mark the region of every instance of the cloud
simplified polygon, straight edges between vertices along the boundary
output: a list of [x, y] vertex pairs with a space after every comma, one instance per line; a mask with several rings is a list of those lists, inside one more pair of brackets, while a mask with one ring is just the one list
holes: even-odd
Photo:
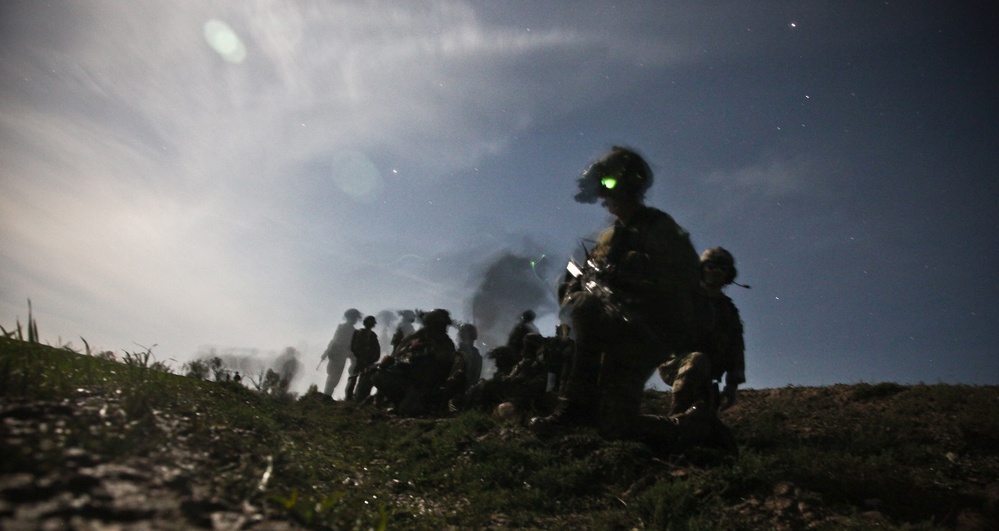
[[[240, 237], [245, 229], [232, 222], [211, 196], [200, 198], [184, 186], [184, 179], [165, 181], [162, 161], [149, 157], [145, 150], [78, 117], [41, 112], [9, 103], [0, 121], [4, 137], [13, 140], [0, 146], [0, 157], [7, 162], [0, 171], [0, 238], [3, 242], [4, 283], [10, 287], [5, 297], [20, 301], [31, 296], [41, 312], [59, 313], [67, 321], [89, 320], [102, 331], [122, 328], [126, 338], [114, 337], [109, 348], [130, 346], [132, 340], [150, 344], [166, 337], [239, 337], [239, 329], [254, 322], [263, 327], [268, 299], [266, 276], [257, 263], [241, 260]], [[64, 330], [64, 336], [84, 335], [93, 339], [92, 330]]]
[[[697, 43], [712, 40], [683, 25], [690, 9], [674, 3], [652, 17], [643, 9], [622, 9], [618, 16], [591, 19], [585, 14], [491, 17], [466, 2], [286, 2], [252, 1], [170, 5], [153, 2], [102, 2], [81, 7], [49, 6], [45, 16], [22, 19], [44, 24], [49, 38], [22, 31], [0, 61], [3, 111], [0, 117], [0, 214], [5, 284], [18, 287], [8, 295], [18, 301], [43, 291], [81, 321], [89, 308], [101, 308], [106, 329], [119, 327], [161, 343], [164, 337], [275, 348], [315, 333], [346, 305], [369, 301], [370, 308], [437, 304], [456, 295], [455, 278], [434, 277], [442, 243], [413, 240], [439, 231], [448, 198], [418, 210], [424, 193], [473, 165], [505, 155], [524, 133], [551, 128], [614, 95], [627, 76], [609, 76], [640, 64], [655, 69], [702, 60]], [[800, 183], [793, 163], [771, 164], [708, 177], [727, 187], [788, 194]], [[409, 268], [393, 265], [391, 260], [407, 254], [419, 254], [424, 262]], [[383, 252], [358, 245], [358, 240], [377, 241]], [[288, 324], [277, 339], [270, 329], [275, 322]]]
[[703, 183], [726, 196], [749, 196], [776, 198], [790, 196], [804, 191], [806, 182], [815, 174], [809, 161], [803, 158], [760, 161], [750, 165], [727, 171], [717, 170], [704, 176]]

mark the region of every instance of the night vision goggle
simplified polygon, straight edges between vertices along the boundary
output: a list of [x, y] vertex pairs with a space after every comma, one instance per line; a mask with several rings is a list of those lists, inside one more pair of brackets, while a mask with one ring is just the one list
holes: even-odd
[[[578, 181], [579, 191], [575, 197], [578, 202], [587, 203], [593, 203], [612, 192], [620, 191], [630, 184], [628, 180], [631, 176], [627, 174], [620, 168], [612, 168], [609, 172], [607, 167], [601, 167], [598, 163], [593, 165], [584, 172]], [[640, 175], [635, 177], [640, 179]]]

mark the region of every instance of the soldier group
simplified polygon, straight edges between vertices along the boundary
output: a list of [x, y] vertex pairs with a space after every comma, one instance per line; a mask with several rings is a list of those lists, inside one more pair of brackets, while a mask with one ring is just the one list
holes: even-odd
[[[669, 215], [643, 202], [654, 176], [647, 162], [630, 148], [616, 147], [592, 164], [578, 180], [577, 202], [602, 204], [616, 220], [600, 237], [581, 265], [571, 261], [558, 295], [571, 323], [560, 324], [554, 337], [542, 337], [533, 323], [534, 311], [523, 312], [507, 343], [486, 355], [495, 362], [496, 372], [490, 379], [480, 380], [482, 357], [474, 345], [476, 330], [470, 323], [459, 326], [457, 349], [446, 330], [453, 323], [447, 310], [433, 310], [422, 315], [423, 327], [415, 332], [405, 319], [393, 339], [392, 353], [379, 361], [374, 317], [364, 318], [365, 329], [353, 331], [361, 312], [348, 310], [322, 358], [329, 361], [326, 394], [339, 382], [347, 356], [355, 359], [348, 382], [347, 399], [368, 400], [372, 386], [378, 389], [374, 402], [405, 415], [439, 414], [466, 408], [496, 409], [522, 415], [536, 414], [527, 424], [540, 435], [577, 426], [593, 426], [606, 438], [640, 440], [668, 452], [691, 445], [712, 445], [734, 450], [732, 436], [716, 414], [735, 403], [738, 386], [745, 382], [743, 330], [738, 310], [723, 289], [736, 281], [735, 257], [721, 246], [708, 249], [698, 256], [687, 232]], [[656, 371], [672, 389], [672, 403], [668, 415], [642, 414], [640, 405], [646, 383]], [[546, 393], [551, 374], [555, 393]], [[554, 404], [544, 399], [557, 394]]]
[[[343, 323], [339, 326], [321, 360], [329, 360], [325, 394], [330, 395], [341, 377], [346, 359], [353, 359], [346, 386], [345, 400], [372, 403], [404, 415], [440, 414], [470, 408], [490, 409], [502, 402], [514, 402], [524, 411], [536, 411], [536, 403], [546, 392], [549, 370], [560, 375], [564, 368], [556, 360], [570, 358], [560, 352], [566, 348], [557, 338], [543, 338], [533, 324], [534, 311], [525, 311], [511, 333], [507, 343], [492, 350], [487, 356], [496, 363], [496, 372], [491, 378], [482, 380], [483, 357], [475, 345], [478, 335], [477, 327], [469, 323], [458, 325], [458, 347], [448, 335], [448, 327], [455, 325], [446, 309], [437, 309], [427, 312], [401, 311], [403, 318], [393, 337], [391, 353], [380, 359], [380, 343], [373, 329], [377, 323], [374, 315], [363, 318], [364, 328], [353, 329], [362, 314], [354, 308], [345, 311]], [[545, 345], [560, 345], [561, 349], [548, 349], [551, 353], [541, 354]], [[414, 323], [418, 316], [423, 326], [417, 330]], [[375, 396], [370, 395], [373, 388], [379, 390]]]

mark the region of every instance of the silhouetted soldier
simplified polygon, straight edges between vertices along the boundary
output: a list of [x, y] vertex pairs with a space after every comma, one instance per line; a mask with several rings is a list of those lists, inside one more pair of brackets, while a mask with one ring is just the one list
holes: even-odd
[[401, 322], [397, 327], [390, 343], [393, 353], [398, 347], [402, 341], [402, 340], [415, 332], [415, 328], [414, 323], [417, 317], [415, 312], [411, 310], [399, 310], [399, 314], [401, 318]]
[[539, 333], [533, 322], [536, 316], [534, 311], [526, 310], [518, 317], [518, 321], [509, 334], [506, 344], [494, 348], [487, 353], [486, 357], [493, 361], [495, 369], [494, 375], [508, 375], [520, 361], [523, 342], [523, 338], [530, 333]]
[[520, 316], [518, 322], [513, 328], [508, 336], [507, 346], [519, 351], [523, 348], [523, 340], [526, 335], [531, 333], [540, 334], [534, 322], [536, 315], [533, 310], [526, 310]]
[[680, 431], [676, 421], [666, 417], [640, 414], [640, 405], [646, 382], [670, 353], [689, 351], [695, 336], [695, 300], [699, 286], [699, 260], [686, 231], [667, 214], [644, 204], [644, 197], [653, 180], [652, 171], [642, 157], [631, 149], [614, 147], [609, 153], [591, 165], [579, 179], [576, 200], [585, 203], [600, 201], [615, 218], [614, 225], [602, 233], [586, 264], [575, 272], [560, 289], [563, 305], [570, 307], [576, 346], [574, 366], [553, 415], [532, 419], [531, 427], [542, 432], [562, 426], [595, 423], [603, 437], [644, 440], [657, 448], [668, 449], [677, 441]]
[[563, 323], [556, 326], [556, 336], [548, 339], [542, 349], [542, 359], [549, 373], [554, 375], [554, 381], [553, 390], [557, 393], [561, 393], [571, 371], [573, 358], [575, 350], [575, 344], [570, 335], [570, 328], [568, 324]]
[[[350, 375], [347, 382], [346, 395], [346, 400], [352, 400], [363, 401], [370, 393], [371, 385], [366, 382], [358, 386], [359, 378], [366, 380], [370, 378], [366, 370], [377, 362], [380, 356], [380, 346], [377, 334], [373, 329], [377, 322], [375, 316], [368, 316], [363, 319], [364, 328], [356, 330], [353, 337], [351, 349], [355, 361], [350, 370]], [[355, 396], [355, 385], [358, 392]]]
[[468, 390], [480, 380], [482, 367], [482, 357], [478, 349], [474, 346], [474, 342], [477, 338], [477, 329], [474, 325], [466, 323], [459, 326], [457, 337], [459, 341], [451, 371], [444, 386], [444, 395], [448, 411], [453, 412], [464, 409]]
[[466, 323], [461, 325], [458, 330], [458, 351], [464, 355], [466, 365], [465, 369], [466, 381], [466, 389], [476, 383], [481, 379], [483, 358], [479, 350], [474, 344], [477, 339], [477, 329], [474, 325]]
[[501, 345], [489, 351], [485, 356], [493, 362], [495, 369], [493, 376], [504, 375], [508, 375], [520, 360], [520, 350], [509, 345]]
[[539, 334], [531, 333], [524, 335], [521, 359], [509, 374], [496, 374], [493, 378], [480, 381], [468, 391], [468, 406], [490, 411], [503, 402], [511, 402], [519, 413], [533, 410], [540, 399], [544, 396], [547, 385], [547, 369], [538, 355], [545, 339]]
[[332, 395], [341, 378], [347, 359], [351, 357], [351, 345], [355, 329], [354, 326], [362, 315], [357, 309], [351, 308], [344, 313], [344, 322], [338, 326], [326, 350], [322, 355], [320, 362], [328, 360], [327, 371], [327, 377], [323, 393], [328, 396]]
[[[682, 414], [701, 402], [711, 410], [729, 407], [735, 403], [738, 386], [745, 382], [745, 368], [743, 326], [738, 310], [731, 299], [722, 292], [726, 285], [733, 284], [737, 275], [734, 257], [724, 248], [714, 247], [702, 252], [701, 259], [702, 290], [700, 310], [704, 328], [693, 352], [675, 356], [659, 367], [659, 373], [665, 383], [672, 386], [672, 403], [670, 415]], [[717, 382], [725, 376], [724, 390], [719, 401]]]
[[402, 340], [392, 355], [375, 366], [373, 381], [378, 390], [378, 394], [394, 406], [397, 412], [403, 415], [417, 415], [437, 411], [444, 403], [444, 386], [454, 365], [455, 353], [454, 343], [447, 334], [447, 328], [451, 323], [450, 315], [446, 310], [436, 309], [422, 315], [423, 327]]

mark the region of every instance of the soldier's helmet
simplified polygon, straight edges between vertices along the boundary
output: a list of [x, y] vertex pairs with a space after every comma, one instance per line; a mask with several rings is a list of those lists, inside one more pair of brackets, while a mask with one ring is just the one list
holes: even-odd
[[702, 268], [712, 266], [722, 270], [728, 273], [725, 284], [733, 283], [737, 275], [734, 257], [729, 251], [721, 247], [713, 247], [704, 251], [701, 255], [700, 259]]
[[630, 148], [618, 146], [614, 146], [611, 151], [590, 165], [582, 174], [577, 182], [579, 190], [575, 196], [575, 201], [583, 203], [595, 203], [598, 199], [614, 193], [637, 198], [644, 198], [646, 192], [651, 186], [653, 182], [653, 174], [649, 165], [637, 152]]
[[539, 334], [532, 332], [529, 334], [524, 334], [524, 346], [535, 348], [540, 347], [545, 341], [545, 337]]
[[523, 347], [526, 352], [534, 354], [540, 349], [544, 342], [544, 338], [542, 335], [535, 333], [529, 333], [524, 336], [523, 343]]
[[460, 326], [458, 330], [458, 335], [459, 339], [465, 342], [474, 342], [477, 338], [477, 328], [473, 325], [469, 323], [465, 323]]
[[431, 329], [437, 328], [440, 329], [444, 329], [452, 323], [450, 316], [448, 311], [443, 309], [434, 309], [422, 315], [421, 319], [423, 323], [424, 327]]
[[525, 310], [521, 315], [521, 321], [525, 323], [529, 323], [534, 321], [536, 317], [535, 311], [531, 310]]
[[416, 313], [412, 310], [399, 310], [398, 313], [403, 319], [405, 321], [410, 322], [414, 322], [416, 319]]
[[360, 319], [362, 315], [360, 311], [354, 308], [350, 308], [344, 312], [344, 318], [350, 320], [355, 320]]
[[363, 321], [363, 324], [367, 327], [374, 327], [377, 322], [375, 317], [370, 315], [366, 317], [365, 317]]

